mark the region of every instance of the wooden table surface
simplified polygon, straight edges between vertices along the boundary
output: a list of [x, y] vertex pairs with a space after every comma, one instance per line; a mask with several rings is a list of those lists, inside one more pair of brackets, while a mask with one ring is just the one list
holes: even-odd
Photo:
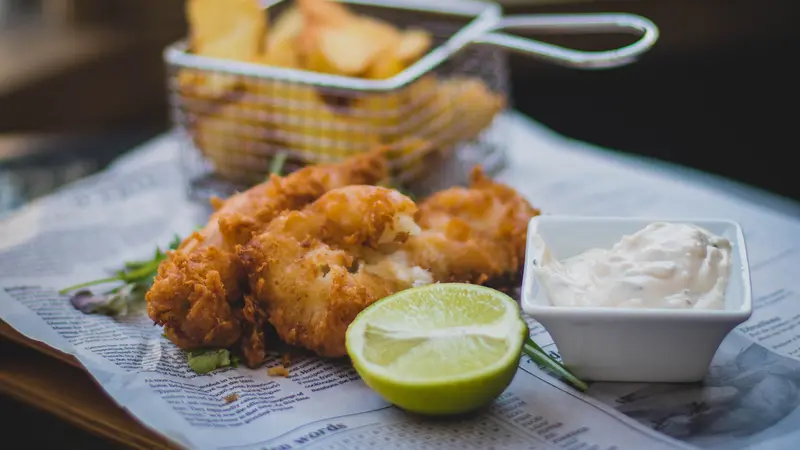
[[27, 441], [28, 448], [49, 448], [53, 445], [72, 448], [110, 448], [173, 449], [178, 448], [163, 438], [145, 428], [119, 407], [101, 390], [75, 359], [40, 343], [28, 339], [18, 333], [4, 322], [0, 321], [0, 357], [3, 363], [0, 367], [0, 394], [15, 400], [4, 399], [0, 406], [7, 413], [15, 403], [22, 403], [47, 412], [59, 419], [89, 433], [66, 427], [49, 417], [29, 408], [23, 408], [20, 415], [15, 411], [10, 425], [4, 418], [4, 423], [12, 429], [25, 426], [24, 421], [29, 420], [53, 422], [55, 428], [39, 436], [31, 436]]

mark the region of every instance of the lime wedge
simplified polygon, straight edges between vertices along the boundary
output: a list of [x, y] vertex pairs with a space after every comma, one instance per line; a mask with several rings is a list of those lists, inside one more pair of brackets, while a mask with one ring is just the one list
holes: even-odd
[[481, 286], [455, 283], [443, 283], [405, 290], [384, 298], [362, 311], [350, 325], [346, 334], [346, 347], [355, 368], [367, 385], [388, 401], [408, 411], [433, 415], [464, 413], [487, 405], [503, 392], [516, 373], [527, 328], [516, 301], [501, 292]]

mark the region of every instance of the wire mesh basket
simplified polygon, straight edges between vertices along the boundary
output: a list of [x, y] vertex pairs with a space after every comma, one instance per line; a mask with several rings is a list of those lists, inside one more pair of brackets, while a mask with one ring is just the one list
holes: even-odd
[[[505, 138], [502, 121], [494, 120], [508, 106], [509, 80], [506, 50], [520, 52], [563, 65], [579, 68], [613, 67], [626, 64], [651, 47], [657, 38], [657, 27], [645, 19], [627, 14], [518, 16], [503, 18], [499, 5], [482, 1], [460, 0], [429, 2], [422, 0], [394, 0], [386, 1], [340, 0], [356, 13], [377, 18], [402, 29], [410, 27], [425, 29], [432, 37], [432, 51], [398, 74], [388, 79], [363, 79], [194, 55], [183, 40], [168, 47], [164, 55], [168, 69], [168, 85], [173, 118], [182, 141], [183, 164], [192, 194], [203, 196], [225, 194], [263, 181], [278, 158], [284, 162], [284, 172], [309, 164], [332, 162], [380, 147], [386, 147], [394, 182], [409, 188], [430, 175], [453, 155], [469, 153], [478, 162], [494, 161], [494, 169], [501, 167]], [[579, 52], [499, 32], [504, 29], [567, 33], [584, 32], [629, 32], [642, 36], [639, 41], [621, 49], [602, 52]], [[271, 21], [291, 3], [285, 0], [272, 3], [266, 10]]]

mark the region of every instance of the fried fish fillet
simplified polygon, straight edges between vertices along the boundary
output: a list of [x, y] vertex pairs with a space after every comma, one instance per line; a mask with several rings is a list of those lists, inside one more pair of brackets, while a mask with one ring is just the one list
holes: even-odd
[[531, 206], [528, 201], [512, 188], [487, 178], [478, 165], [471, 173], [471, 182], [468, 188], [456, 187], [435, 193], [420, 203], [418, 221], [422, 231], [408, 240], [405, 245], [413, 264], [430, 271], [437, 281], [463, 282], [480, 284], [501, 282], [515, 277], [521, 269], [524, 260], [527, 226], [530, 219], [541, 212]]
[[179, 347], [186, 350], [206, 347], [223, 348], [229, 347], [240, 341], [248, 365], [257, 365], [264, 359], [263, 325], [266, 316], [259, 303], [245, 296], [247, 276], [235, 253], [236, 246], [247, 242], [253, 234], [258, 233], [283, 211], [302, 208], [330, 190], [353, 184], [375, 184], [389, 177], [383, 150], [377, 150], [336, 164], [309, 166], [285, 177], [273, 176], [265, 182], [215, 205], [217, 209], [205, 227], [188, 238], [161, 263], [153, 285], [146, 295], [148, 314], [157, 324], [163, 325], [168, 338]]
[[334, 357], [345, 355], [345, 330], [357, 314], [375, 301], [400, 290], [433, 281], [429, 273], [406, 262], [400, 246], [412, 235], [420, 231], [413, 218], [418, 210], [414, 202], [397, 191], [376, 186], [351, 186], [330, 191], [302, 210], [285, 212], [271, 222], [265, 230], [239, 249], [239, 255], [250, 278], [250, 289], [253, 296], [264, 308], [279, 337], [288, 344], [303, 347], [323, 356]]
[[512, 188], [488, 179], [478, 166], [473, 172], [470, 188], [452, 188], [433, 195], [418, 207], [409, 199], [396, 191], [378, 187], [352, 186], [331, 191], [301, 210], [285, 212], [271, 222], [267, 228], [237, 251], [249, 277], [251, 294], [267, 313], [267, 318], [284, 342], [313, 351], [322, 356], [333, 357], [346, 355], [345, 334], [347, 327], [359, 312], [377, 300], [407, 288], [437, 282], [496, 283], [516, 276], [522, 267], [528, 221], [539, 212]]

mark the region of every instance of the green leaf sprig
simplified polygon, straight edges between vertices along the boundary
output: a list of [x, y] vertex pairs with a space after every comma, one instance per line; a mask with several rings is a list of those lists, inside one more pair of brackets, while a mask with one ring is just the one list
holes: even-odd
[[[166, 253], [157, 247], [152, 259], [136, 261], [125, 262], [123, 269], [117, 271], [113, 276], [80, 283], [60, 290], [59, 294], [64, 295], [73, 291], [77, 291], [71, 298], [71, 302], [75, 308], [85, 313], [95, 314], [114, 315], [122, 314], [135, 303], [142, 302], [147, 291], [152, 285], [160, 264], [166, 257]], [[114, 282], [122, 282], [122, 284], [100, 295], [93, 294], [87, 287]], [[167, 248], [174, 250], [180, 245], [181, 239], [177, 234]]]
[[272, 174], [278, 175], [282, 175], [285, 164], [287, 159], [289, 155], [287, 151], [280, 151], [275, 154], [270, 163], [269, 171], [266, 178], [268, 181]]
[[559, 362], [553, 358], [548, 354], [528, 336], [523, 345], [523, 352], [528, 356], [536, 363], [544, 367], [565, 380], [574, 387], [582, 392], [588, 391], [588, 385], [573, 374]]
[[[134, 305], [144, 303], [146, 293], [152, 285], [160, 264], [166, 257], [166, 253], [157, 247], [151, 259], [125, 262], [123, 268], [117, 271], [113, 276], [80, 283], [60, 290], [59, 294], [64, 295], [72, 291], [76, 291], [70, 298], [72, 305], [77, 309], [87, 314], [99, 314], [113, 316], [124, 314]], [[199, 374], [209, 373], [219, 368], [238, 366], [239, 358], [227, 349], [200, 349], [186, 352], [188, 364], [193, 371]], [[123, 283], [102, 294], [96, 295], [84, 288], [92, 286], [115, 282]], [[176, 250], [182, 241], [176, 234], [167, 249]]]
[[206, 350], [196, 350], [186, 352], [187, 362], [190, 368], [195, 372], [199, 374], [203, 374], [211, 372], [218, 368], [231, 367], [238, 367], [238, 356], [232, 354], [228, 349], [208, 349]]

